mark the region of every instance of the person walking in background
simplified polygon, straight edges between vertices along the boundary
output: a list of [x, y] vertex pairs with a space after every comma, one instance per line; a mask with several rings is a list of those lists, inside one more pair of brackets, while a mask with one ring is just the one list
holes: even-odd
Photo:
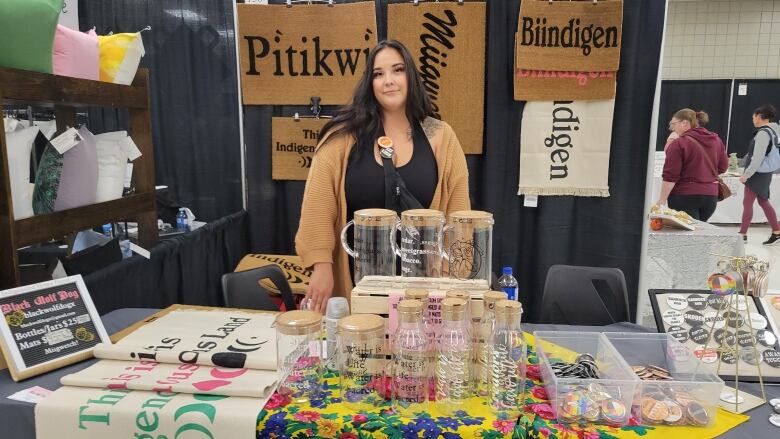
[[669, 123], [669, 130], [678, 136], [666, 146], [666, 157], [662, 176], [663, 180], [659, 199], [655, 205], [659, 207], [668, 203], [670, 208], [688, 213], [692, 218], [706, 222], [714, 212], [718, 201], [718, 176], [728, 169], [728, 160], [725, 145], [718, 135], [702, 127], [710, 121], [707, 113], [686, 108], [675, 112]]
[[766, 104], [755, 109], [752, 116], [753, 123], [757, 130], [749, 146], [745, 161], [745, 168], [740, 180], [744, 185], [743, 211], [740, 230], [743, 240], [747, 241], [747, 232], [752, 219], [754, 201], [758, 200], [759, 205], [764, 212], [772, 231], [768, 239], [762, 243], [766, 245], [773, 245], [780, 240], [780, 229], [775, 211], [769, 200], [770, 194], [770, 187], [773, 173], [780, 168], [780, 154], [777, 134], [780, 130], [780, 126], [770, 120], [776, 120], [776, 109], [770, 104]]

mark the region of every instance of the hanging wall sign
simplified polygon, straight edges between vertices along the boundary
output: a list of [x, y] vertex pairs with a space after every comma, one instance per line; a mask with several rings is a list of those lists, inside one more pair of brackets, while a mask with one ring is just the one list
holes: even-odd
[[[600, 72], [559, 71], [532, 70], [517, 67], [517, 59], [515, 59], [514, 80], [514, 99], [520, 101], [539, 101], [572, 100], [577, 101], [614, 99], [616, 91], [616, 79], [617, 73], [612, 71]], [[519, 34], [516, 34], [516, 45], [518, 38]]]
[[100, 343], [111, 343], [81, 277], [77, 275], [55, 280], [11, 289], [0, 292], [0, 308], [4, 317], [0, 324], [0, 345], [12, 378], [17, 381], [71, 364], [92, 357], [93, 348]]
[[320, 131], [328, 119], [275, 117], [272, 120], [272, 179], [277, 180], [306, 180], [309, 172]]
[[320, 96], [324, 105], [348, 104], [353, 91], [365, 68], [369, 51], [377, 44], [377, 33], [374, 2], [360, 2], [347, 4], [325, 5], [275, 5], [237, 4], [242, 95], [244, 105], [308, 104], [312, 96]]
[[516, 42], [516, 57], [517, 67], [528, 70], [597, 72], [617, 71], [619, 67], [623, 14], [623, 0], [570, 1], [526, 0], [521, 3]]
[[608, 176], [614, 100], [602, 101], [579, 101], [528, 102], [524, 108], [521, 125], [519, 195], [544, 195], [609, 196]]
[[388, 5], [388, 37], [402, 42], [411, 52], [419, 70], [426, 90], [434, 106], [434, 117], [444, 120], [452, 126], [466, 154], [481, 154], [483, 145], [486, 5], [482, 2], [469, 2], [462, 4], [452, 2]]

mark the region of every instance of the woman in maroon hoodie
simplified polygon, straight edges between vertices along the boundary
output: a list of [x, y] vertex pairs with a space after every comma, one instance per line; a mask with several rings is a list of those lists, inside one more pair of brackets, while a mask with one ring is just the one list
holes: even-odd
[[669, 207], [676, 210], [684, 211], [697, 220], [707, 221], [714, 212], [718, 201], [718, 188], [717, 177], [728, 169], [728, 160], [725, 145], [718, 135], [702, 127], [710, 120], [704, 111], [695, 111], [686, 108], [676, 112], [670, 121], [669, 126], [670, 131], [674, 131], [679, 137], [671, 142], [666, 150], [666, 157], [662, 176], [663, 180], [659, 199], [657, 205], [662, 206], [668, 202]]

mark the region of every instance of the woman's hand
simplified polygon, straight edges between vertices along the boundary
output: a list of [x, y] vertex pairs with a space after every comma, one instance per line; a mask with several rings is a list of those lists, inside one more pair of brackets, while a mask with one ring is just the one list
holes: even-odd
[[334, 284], [333, 271], [333, 263], [322, 262], [314, 264], [312, 273], [306, 295], [304, 299], [304, 303], [308, 303], [308, 309], [325, 314], [326, 307], [328, 299], [332, 296]]
[[747, 179], [747, 177], [743, 175], [741, 177], [740, 175], [739, 181], [744, 184], [746, 183]]

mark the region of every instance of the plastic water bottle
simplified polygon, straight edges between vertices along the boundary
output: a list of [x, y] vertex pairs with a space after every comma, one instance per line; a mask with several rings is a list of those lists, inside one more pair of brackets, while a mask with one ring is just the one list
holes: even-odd
[[342, 318], [350, 315], [349, 305], [346, 298], [342, 297], [333, 297], [328, 300], [326, 308], [325, 324], [326, 328], [326, 367], [332, 370], [339, 370], [337, 355], [337, 333], [338, 321]]
[[184, 209], [179, 209], [179, 211], [177, 215], [176, 216], [176, 226], [177, 230], [182, 231], [188, 231], [188, 221], [186, 213]]
[[507, 266], [503, 268], [503, 276], [498, 279], [499, 286], [507, 295], [507, 300], [518, 300], [517, 291], [518, 284], [517, 280], [513, 276], [513, 272], [512, 267]]
[[113, 226], [110, 222], [106, 224], [102, 225], [102, 232], [105, 236], [112, 237], [113, 237]]

